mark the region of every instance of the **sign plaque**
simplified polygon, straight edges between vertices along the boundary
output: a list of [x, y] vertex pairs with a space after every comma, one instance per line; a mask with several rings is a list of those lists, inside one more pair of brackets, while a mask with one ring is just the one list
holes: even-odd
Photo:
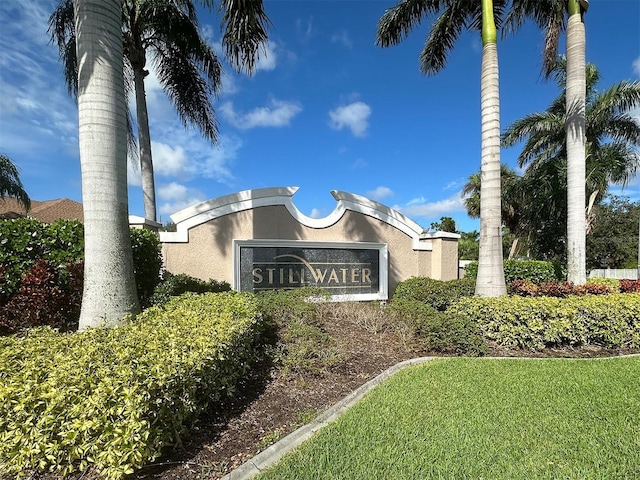
[[359, 242], [320, 242], [277, 240], [234, 240], [235, 290], [257, 292], [267, 290], [289, 289], [311, 286], [323, 288], [331, 294], [333, 300], [386, 300], [388, 295], [387, 244]]

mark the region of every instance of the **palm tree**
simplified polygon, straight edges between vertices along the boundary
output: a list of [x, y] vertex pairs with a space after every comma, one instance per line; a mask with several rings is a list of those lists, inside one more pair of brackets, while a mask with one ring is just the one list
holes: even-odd
[[30, 208], [30, 199], [19, 177], [19, 170], [9, 157], [3, 154], [0, 154], [0, 198], [9, 197], [13, 197], [28, 211]]
[[112, 325], [118, 323], [124, 316], [139, 312], [134, 275], [128, 221], [128, 204], [126, 174], [127, 151], [126, 142], [126, 104], [123, 69], [123, 47], [121, 33], [121, 5], [119, 0], [76, 0], [75, 23], [78, 75], [77, 90], [79, 125], [79, 140], [84, 216], [85, 248], [84, 286], [79, 329], [103, 324]]
[[557, 55], [560, 32], [565, 28], [565, 8], [568, 14], [566, 49], [567, 65], [565, 134], [567, 146], [567, 169], [568, 173], [567, 262], [568, 280], [578, 284], [586, 283], [586, 222], [583, 208], [586, 204], [585, 175], [585, 151], [586, 145], [585, 124], [586, 83], [584, 74], [585, 70], [585, 29], [582, 17], [589, 7], [589, 0], [513, 0], [513, 7], [506, 21], [507, 28], [517, 28], [525, 18], [532, 17], [539, 27], [546, 32], [544, 67], [546, 75], [552, 70]]
[[501, 233], [500, 180], [500, 138], [497, 38], [496, 27], [500, 26], [507, 0], [401, 0], [397, 5], [387, 10], [379, 21], [377, 32], [377, 44], [383, 47], [398, 44], [423, 18], [437, 15], [420, 56], [420, 67], [423, 74], [435, 74], [445, 66], [448, 54], [464, 28], [481, 32], [483, 46], [481, 74], [481, 109], [482, 145], [481, 164], [480, 247], [476, 294], [480, 296], [500, 296], [507, 293], [504, 276]]
[[[521, 178], [515, 171], [506, 165], [502, 163], [500, 176], [501, 182], [501, 213], [502, 225], [508, 229], [511, 234], [515, 236], [509, 255], [509, 259], [514, 256], [521, 236], [525, 234], [526, 230], [524, 224], [525, 220], [522, 215], [524, 203], [520, 186]], [[481, 171], [471, 175], [463, 188], [462, 193], [467, 214], [472, 218], [480, 218]]]
[[[218, 93], [221, 86], [221, 66], [215, 53], [202, 37], [200, 33], [194, 2], [187, 0], [123, 0], [122, 5], [122, 32], [124, 47], [125, 74], [129, 88], [135, 95], [140, 165], [146, 219], [157, 221], [153, 166], [144, 80], [150, 72], [146, 69], [148, 55], [157, 71], [160, 83], [170, 99], [185, 126], [192, 125], [198, 128], [204, 137], [215, 143], [218, 137], [216, 116], [211, 99]], [[250, 74], [254, 67], [256, 53], [267, 40], [266, 29], [269, 20], [264, 13], [261, 1], [243, 2], [228, 0], [220, 7], [224, 9], [223, 22], [227, 27], [222, 41], [234, 66], [238, 69], [245, 68]], [[51, 16], [49, 21], [52, 40], [57, 42], [65, 68], [66, 78], [70, 93], [75, 91], [76, 74], [75, 35], [72, 22], [73, 0], [63, 0]], [[211, 6], [211, 2], [204, 1], [207, 6]]]
[[[622, 81], [601, 92], [596, 89], [600, 78], [597, 68], [592, 64], [587, 64], [585, 70], [586, 85], [585, 128], [586, 167], [582, 183], [585, 187], [585, 202], [588, 197], [591, 205], [599, 203], [607, 193], [611, 183], [624, 184], [637, 173], [640, 166], [640, 157], [637, 150], [640, 145], [640, 122], [629, 113], [640, 104], [640, 81]], [[567, 81], [567, 62], [561, 58], [548, 73], [555, 78], [562, 93], [554, 100], [546, 111], [530, 114], [515, 122], [506, 129], [502, 137], [503, 146], [509, 147], [524, 141], [524, 147], [518, 158], [519, 167], [528, 167], [523, 177], [529, 183], [526, 189], [529, 193], [526, 205], [535, 205], [551, 216], [546, 223], [553, 224], [553, 219], [567, 219], [571, 203], [568, 185], [569, 170], [565, 126], [568, 122], [566, 109], [567, 95], [564, 87]], [[580, 213], [587, 232], [589, 227], [583, 205]], [[543, 226], [534, 222], [540, 232], [544, 230]]]

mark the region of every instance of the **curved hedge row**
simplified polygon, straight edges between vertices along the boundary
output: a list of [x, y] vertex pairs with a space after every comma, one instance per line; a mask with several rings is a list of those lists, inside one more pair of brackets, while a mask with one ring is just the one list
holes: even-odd
[[117, 479], [158, 458], [164, 447], [180, 443], [180, 438], [209, 404], [233, 393], [237, 381], [247, 373], [255, 356], [261, 323], [256, 299], [251, 295], [229, 292], [219, 294], [187, 295], [173, 299], [164, 308], [152, 307], [128, 324], [112, 328], [97, 328], [78, 333], [59, 334], [47, 327], [31, 330], [24, 338], [12, 337], [0, 338], [0, 473], [20, 474], [31, 469], [56, 471], [65, 474], [94, 465], [105, 478]]

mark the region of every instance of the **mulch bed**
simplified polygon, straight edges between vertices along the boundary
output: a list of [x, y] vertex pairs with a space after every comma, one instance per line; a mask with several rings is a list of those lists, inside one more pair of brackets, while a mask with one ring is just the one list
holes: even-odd
[[[310, 420], [360, 386], [395, 364], [407, 359], [429, 355], [405, 343], [397, 336], [386, 333], [374, 333], [346, 320], [338, 319], [323, 328], [336, 340], [338, 346], [345, 354], [344, 360], [336, 367], [317, 375], [302, 375], [296, 374], [271, 376], [269, 367], [265, 366], [249, 384], [245, 385], [240, 396], [232, 403], [202, 419], [199, 429], [185, 441], [182, 450], [165, 457], [159, 464], [146, 467], [130, 478], [134, 480], [148, 479], [179, 480], [218, 479]], [[489, 356], [578, 357], [594, 357], [626, 354], [631, 352], [588, 347], [579, 349], [549, 349], [544, 352], [515, 351], [490, 348]]]

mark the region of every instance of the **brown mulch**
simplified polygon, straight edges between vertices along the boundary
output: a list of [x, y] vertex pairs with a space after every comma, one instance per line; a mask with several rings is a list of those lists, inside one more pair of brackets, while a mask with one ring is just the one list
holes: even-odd
[[[336, 340], [338, 346], [345, 354], [343, 361], [336, 367], [317, 375], [270, 375], [268, 365], [243, 390], [236, 402], [202, 420], [199, 429], [186, 440], [181, 451], [169, 455], [158, 464], [147, 467], [130, 477], [132, 479], [187, 480], [218, 479], [310, 420], [360, 386], [395, 364], [408, 359], [427, 355], [396, 336], [385, 332], [373, 333], [345, 319], [337, 319], [330, 325], [324, 325], [325, 330]], [[586, 357], [617, 355], [634, 352], [611, 351], [595, 347], [576, 349], [549, 349], [543, 353], [490, 348], [489, 356]]]

